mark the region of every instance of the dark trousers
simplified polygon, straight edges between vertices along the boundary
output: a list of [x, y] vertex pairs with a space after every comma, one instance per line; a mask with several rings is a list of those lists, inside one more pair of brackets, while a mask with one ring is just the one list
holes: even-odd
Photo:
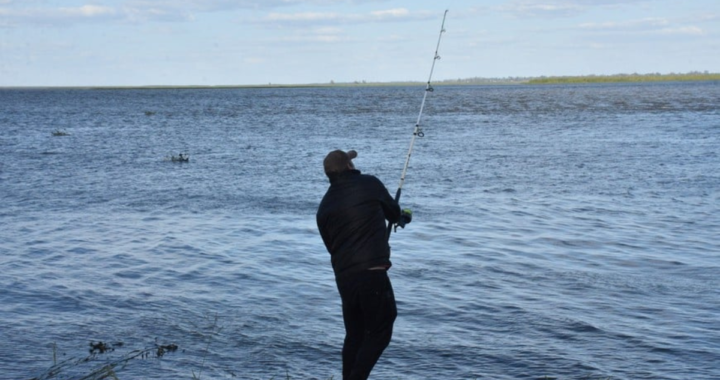
[[384, 350], [389, 345], [392, 335], [393, 324], [397, 315], [394, 293], [386, 270], [367, 270], [352, 275], [345, 279], [338, 280], [337, 284], [342, 301], [343, 316], [346, 333], [342, 352], [343, 366], [343, 380], [366, 380]]

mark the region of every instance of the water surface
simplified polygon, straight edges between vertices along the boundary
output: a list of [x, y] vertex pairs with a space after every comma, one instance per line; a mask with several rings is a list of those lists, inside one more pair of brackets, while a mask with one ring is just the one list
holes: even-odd
[[[423, 93], [420, 87], [363, 88], [136, 90], [0, 90], [0, 324], [0, 379], [25, 379], [46, 375], [56, 351], [57, 361], [86, 358], [91, 340], [124, 344], [86, 363], [64, 366], [56, 378], [77, 378], [140, 349], [173, 343], [180, 348], [160, 358], [131, 360], [117, 373], [120, 379], [209, 378], [340, 378], [340, 351], [344, 330], [329, 258], [317, 233], [313, 214], [328, 184], [320, 166], [326, 152], [337, 148], [358, 150], [357, 168], [380, 178], [395, 193]], [[394, 265], [390, 272], [399, 304], [394, 339], [372, 374], [375, 379], [491, 379], [586, 378], [696, 380], [720, 378], [719, 281], [720, 254], [720, 85], [716, 82], [605, 85], [437, 87], [427, 100], [422, 126], [425, 136], [417, 140], [403, 191], [402, 206], [414, 209], [414, 223], [391, 237]], [[190, 163], [172, 163], [163, 158], [181, 152], [191, 155]], [[69, 136], [52, 136], [60, 128]]]

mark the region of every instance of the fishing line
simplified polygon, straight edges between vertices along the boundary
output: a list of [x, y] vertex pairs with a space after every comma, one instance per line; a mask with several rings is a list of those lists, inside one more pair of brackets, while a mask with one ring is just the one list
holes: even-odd
[[[437, 42], [434, 56], [431, 67], [430, 72], [417, 119], [402, 172], [398, 188], [395, 197], [395, 201], [399, 203], [407, 171], [414, 146], [417, 137], [425, 137], [421, 127], [421, 120], [426, 100], [428, 93], [433, 92], [434, 90], [431, 84], [432, 77], [436, 61], [440, 59], [438, 52], [442, 36], [445, 31], [444, 24], [448, 10], [445, 10]], [[388, 240], [392, 231], [392, 224], [388, 224]]]

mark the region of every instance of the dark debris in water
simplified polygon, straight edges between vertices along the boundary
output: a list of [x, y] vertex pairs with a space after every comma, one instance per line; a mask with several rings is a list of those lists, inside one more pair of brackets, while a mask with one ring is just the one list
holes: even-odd
[[157, 354], [156, 352], [157, 357], [162, 357], [165, 353], [170, 352], [175, 352], [178, 348], [178, 346], [174, 344], [170, 344], [168, 345], [163, 345], [157, 346]]
[[101, 354], [114, 351], [115, 349], [123, 346], [123, 342], [118, 342], [109, 344], [101, 341], [95, 342], [91, 341], [89, 344], [90, 348], [89, 350], [90, 354]]

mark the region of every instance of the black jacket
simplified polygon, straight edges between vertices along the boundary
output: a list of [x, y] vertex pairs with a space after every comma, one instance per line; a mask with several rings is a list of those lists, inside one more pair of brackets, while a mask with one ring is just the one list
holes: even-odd
[[337, 278], [378, 266], [390, 266], [390, 248], [388, 242], [386, 219], [391, 223], [397, 222], [400, 216], [400, 208], [381, 181], [374, 176], [361, 174], [358, 170], [350, 170], [330, 179], [331, 184], [321, 202], [316, 215], [317, 223], [321, 236], [330, 255], [333, 269]]

